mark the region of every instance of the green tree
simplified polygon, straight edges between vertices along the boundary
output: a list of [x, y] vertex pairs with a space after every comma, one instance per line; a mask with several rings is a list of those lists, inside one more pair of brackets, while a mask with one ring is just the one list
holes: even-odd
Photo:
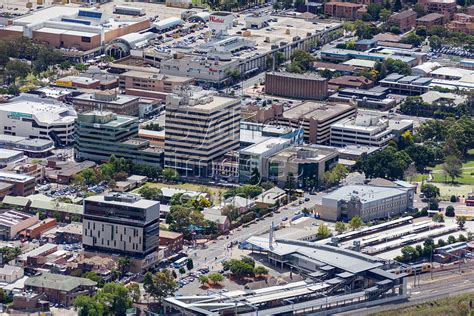
[[433, 215], [432, 220], [434, 222], [444, 222], [444, 217], [441, 213], [437, 213]]
[[417, 4], [415, 5], [413, 10], [417, 13], [417, 17], [419, 18], [427, 14], [426, 13], [426, 12], [423, 5], [421, 4]]
[[187, 272], [186, 271], [182, 266], [181, 268], [179, 268], [178, 272], [182, 275], [183, 275]]
[[10, 83], [15, 81], [16, 78], [25, 78], [31, 71], [30, 67], [27, 63], [17, 60], [11, 60], [6, 63], [4, 74]]
[[345, 224], [343, 223], [345, 222], [337, 221], [335, 224], [335, 230], [340, 234], [341, 234], [347, 230], [345, 229], [347, 229]]
[[358, 216], [355, 216], [351, 218], [352, 219], [348, 222], [349, 228], [350, 226], [351, 230], [355, 230], [359, 228], [363, 225], [363, 223], [362, 219]]
[[455, 210], [453, 206], [451, 205], [450, 205], [446, 207], [445, 216], [448, 217], [455, 217]]
[[160, 272], [157, 272], [154, 276], [149, 272], [146, 273], [144, 277], [144, 288], [147, 293], [156, 299], [161, 302], [162, 299], [169, 296], [174, 295], [178, 287], [174, 277], [170, 271], [167, 270]]
[[387, 22], [392, 13], [391, 10], [387, 9], [382, 9], [380, 12], [380, 20], [384, 22]]
[[267, 275], [269, 272], [269, 270], [263, 266], [258, 266], [254, 268], [254, 272], [256, 276], [260, 276]]
[[442, 167], [445, 174], [447, 175], [451, 178], [451, 182], [454, 183], [454, 180], [462, 175], [462, 163], [460, 159], [458, 157], [454, 156], [447, 156], [445, 162]]
[[404, 259], [404, 261], [414, 261], [418, 258], [418, 254], [415, 248], [411, 246], [404, 246], [401, 250], [402, 256]]
[[373, 3], [372, 3], [367, 6], [367, 13], [371, 16], [371, 20], [375, 21], [379, 20], [380, 16], [380, 14], [383, 8], [382, 5]]
[[163, 196], [162, 192], [159, 188], [155, 188], [148, 186], [144, 185], [146, 186], [142, 186], [138, 191], [139, 194], [145, 199], [159, 201], [161, 200]]
[[107, 314], [114, 315], [126, 315], [126, 310], [132, 307], [132, 300], [129, 295], [127, 288], [122, 284], [112, 283], [106, 283], [103, 288], [99, 290], [94, 298], [103, 306]]
[[442, 239], [439, 239], [437, 243], [437, 248], [446, 246], [446, 242]]
[[203, 285], [208, 283], [209, 281], [209, 277], [205, 275], [200, 275], [198, 279], [199, 279], [199, 282]]
[[466, 222], [466, 216], [456, 216], [456, 222], [461, 230], [463, 230]]
[[119, 257], [117, 261], [117, 266], [120, 273], [122, 277], [129, 269], [130, 267], [130, 258], [128, 257]]
[[330, 230], [326, 224], [323, 223], [319, 225], [318, 230], [316, 235], [318, 239], [322, 239], [330, 237], [332, 234]]
[[132, 282], [127, 285], [127, 287], [128, 293], [131, 298], [133, 302], [139, 302], [141, 297], [139, 284], [135, 282]]
[[208, 276], [209, 280], [213, 282], [215, 284], [222, 282], [224, 280], [224, 276], [220, 273], [210, 273]]
[[456, 238], [454, 236], [450, 235], [448, 237], [448, 244], [452, 244], [456, 242]]
[[174, 181], [178, 179], [179, 175], [177, 171], [175, 169], [171, 168], [165, 168], [162, 170], [162, 174], [164, 178], [168, 181]]
[[269, 190], [275, 186], [276, 185], [272, 182], [270, 181], [266, 181], [261, 183], [260, 182], [260, 186], [266, 191]]
[[432, 184], [424, 184], [421, 189], [422, 194], [423, 192], [424, 197], [428, 199], [440, 197], [440, 191], [438, 187]]
[[193, 269], [194, 268], [194, 264], [192, 259], [191, 258], [189, 259], [188, 260], [186, 264], [186, 266], [189, 271]]
[[74, 307], [77, 312], [78, 310], [78, 315], [81, 316], [100, 316], [104, 315], [104, 306], [99, 302], [93, 298], [89, 296], [80, 295], [74, 299]]

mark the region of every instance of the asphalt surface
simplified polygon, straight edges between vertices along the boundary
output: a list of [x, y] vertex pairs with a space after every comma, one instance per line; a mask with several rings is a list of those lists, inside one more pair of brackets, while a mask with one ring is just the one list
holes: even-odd
[[301, 211], [304, 207], [309, 208], [313, 206], [314, 202], [318, 197], [318, 195], [313, 195], [305, 194], [304, 198], [308, 198], [311, 200], [301, 204], [293, 202], [293, 203], [279, 208], [280, 213], [273, 213], [273, 216], [269, 216], [264, 218], [259, 221], [254, 222], [247, 227], [241, 227], [233, 230], [226, 236], [222, 236], [218, 239], [207, 244], [208, 248], [204, 249], [200, 248], [196, 249], [188, 249], [187, 253], [189, 257], [193, 259], [195, 268], [209, 267], [210, 266], [228, 259], [228, 255], [225, 250], [226, 250], [228, 245], [233, 242], [240, 242], [245, 240], [252, 236], [257, 236], [269, 231], [272, 221], [273, 221], [275, 225], [281, 222], [283, 218], [287, 217], [288, 218], [295, 216], [295, 212]]

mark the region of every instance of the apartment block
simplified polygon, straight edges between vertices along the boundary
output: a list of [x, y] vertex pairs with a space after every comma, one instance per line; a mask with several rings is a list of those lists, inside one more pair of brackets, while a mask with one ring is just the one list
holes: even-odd
[[327, 2], [324, 6], [324, 11], [327, 15], [338, 18], [344, 18], [354, 20], [357, 18], [357, 11], [364, 6], [361, 4], [352, 3], [348, 2], [343, 2], [333, 1], [331, 2]]
[[429, 13], [437, 13], [441, 14], [445, 17], [445, 21], [447, 21], [451, 20], [453, 16], [456, 11], [456, 0], [422, 0], [417, 2], [421, 4], [424, 6], [426, 12]]
[[240, 131], [240, 100], [231, 98], [210, 95], [208, 91], [188, 86], [183, 86], [175, 89], [173, 94], [168, 96], [167, 100], [165, 124], [166, 128], [165, 137], [165, 167], [174, 168], [184, 175], [206, 177], [212, 174], [212, 161], [221, 157], [229, 151], [239, 149]]
[[470, 34], [474, 32], [474, 16], [462, 13], [459, 13], [455, 14], [453, 19], [448, 25], [448, 29], [453, 32], [461, 32], [466, 34]]
[[417, 19], [416, 23], [418, 27], [420, 26], [424, 27], [429, 30], [430, 29], [435, 26], [440, 26], [444, 25], [445, 17], [443, 14], [437, 13], [431, 13]]
[[143, 258], [158, 250], [159, 242], [159, 218], [160, 206], [159, 202], [141, 199], [139, 195], [118, 193], [111, 193], [104, 196], [95, 196], [84, 199], [83, 236], [83, 245], [85, 250], [126, 255], [141, 258]]
[[398, 26], [401, 32], [405, 32], [408, 31], [416, 26], [416, 23], [417, 13], [411, 10], [406, 10], [392, 15], [391, 15], [388, 21], [389, 24], [396, 26]]
[[35, 178], [27, 175], [0, 171], [0, 200], [4, 198], [6, 195], [21, 196], [26, 196], [34, 194], [35, 188]]

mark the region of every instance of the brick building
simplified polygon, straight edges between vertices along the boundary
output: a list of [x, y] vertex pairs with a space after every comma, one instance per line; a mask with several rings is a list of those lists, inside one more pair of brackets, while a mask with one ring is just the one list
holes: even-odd
[[333, 1], [334, 2], [329, 2], [325, 4], [324, 9], [325, 14], [333, 17], [350, 19], [355, 20], [357, 17], [357, 11], [364, 6], [361, 4], [347, 2], [343, 2]]
[[326, 98], [328, 89], [327, 84], [328, 80], [318, 75], [287, 73], [270, 72], [266, 73], [265, 86], [265, 93], [273, 95], [303, 99], [322, 100]]
[[415, 12], [411, 10], [406, 10], [399, 13], [395, 14], [391, 16], [390, 17], [388, 21], [390, 25], [392, 25], [397, 26], [400, 30], [401, 32], [405, 32], [411, 29], [416, 26], [416, 20], [417, 16], [416, 12]]
[[435, 26], [440, 26], [444, 25], [445, 16], [441, 14], [437, 13], [431, 13], [417, 19], [416, 22], [417, 27], [422, 26], [426, 28], [426, 29], [430, 29]]
[[455, 14], [453, 19], [448, 25], [448, 29], [451, 31], [456, 32], [460, 32], [468, 34], [470, 34], [474, 32], [474, 16], [466, 14], [460, 13], [456, 13], [458, 14]]
[[452, 19], [454, 14], [456, 11], [456, 0], [419, 0], [418, 3], [419, 4], [423, 5], [424, 8], [427, 13], [437, 13], [442, 14], [445, 18], [446, 22]]
[[180, 252], [183, 248], [184, 242], [184, 238], [182, 233], [178, 233], [169, 231], [166, 231], [160, 230], [159, 235], [159, 245], [161, 246], [165, 246], [170, 254]]

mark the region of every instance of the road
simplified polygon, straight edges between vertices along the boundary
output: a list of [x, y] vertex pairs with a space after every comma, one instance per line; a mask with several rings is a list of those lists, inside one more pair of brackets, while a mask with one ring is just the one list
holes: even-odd
[[208, 248], [204, 249], [188, 249], [188, 256], [193, 259], [195, 268], [211, 266], [228, 258], [228, 254], [226, 253], [227, 245], [232, 242], [240, 242], [245, 240], [252, 236], [257, 236], [269, 231], [272, 221], [276, 224], [281, 222], [284, 217], [290, 218], [295, 215], [295, 212], [300, 211], [304, 208], [310, 208], [314, 205], [314, 201], [318, 198], [318, 195], [313, 195], [305, 194], [304, 198], [309, 198], [310, 200], [302, 204], [294, 203], [279, 208], [280, 213], [274, 213], [273, 216], [268, 216], [261, 220], [253, 223], [246, 227], [241, 227], [233, 230], [229, 235], [220, 237], [213, 242], [208, 242]]

